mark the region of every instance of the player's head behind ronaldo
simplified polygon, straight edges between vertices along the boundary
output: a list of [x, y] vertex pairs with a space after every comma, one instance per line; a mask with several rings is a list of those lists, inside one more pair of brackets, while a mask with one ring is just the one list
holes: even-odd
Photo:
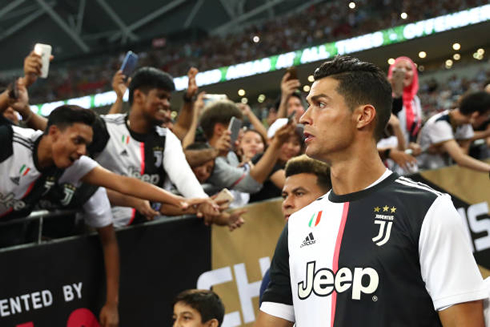
[[356, 58], [348, 56], [337, 56], [332, 60], [324, 63], [316, 69], [313, 75], [315, 82], [327, 77], [329, 77], [339, 82], [336, 91], [344, 98], [347, 105], [352, 111], [358, 106], [365, 105], [371, 105], [376, 109], [375, 126], [373, 136], [376, 141], [380, 139], [391, 115], [392, 107], [392, 91], [391, 86], [385, 75], [380, 68], [373, 64], [368, 62], [364, 62]]

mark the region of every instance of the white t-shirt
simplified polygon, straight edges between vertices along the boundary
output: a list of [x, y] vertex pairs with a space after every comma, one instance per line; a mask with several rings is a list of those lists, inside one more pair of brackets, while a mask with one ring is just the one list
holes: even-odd
[[433, 146], [451, 140], [466, 140], [470, 139], [475, 135], [471, 124], [466, 124], [458, 126], [454, 129], [450, 122], [449, 109], [433, 116], [429, 119], [421, 130], [419, 137], [419, 142], [423, 153], [418, 158], [419, 167], [423, 169], [437, 169], [451, 164], [450, 157], [445, 153], [437, 153], [441, 151]]

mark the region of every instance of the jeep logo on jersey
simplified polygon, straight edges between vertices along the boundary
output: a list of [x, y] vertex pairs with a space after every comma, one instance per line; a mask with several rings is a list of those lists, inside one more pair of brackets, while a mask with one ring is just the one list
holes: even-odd
[[342, 293], [352, 288], [352, 300], [361, 300], [361, 294], [372, 294], [377, 290], [379, 283], [379, 276], [375, 269], [369, 267], [365, 268], [355, 268], [353, 273], [350, 268], [344, 267], [339, 269], [336, 274], [331, 269], [323, 268], [315, 271], [316, 261], [307, 262], [306, 271], [306, 281], [298, 283], [298, 295], [299, 299], [304, 300], [308, 298], [312, 292], [318, 296], [329, 296], [334, 290], [338, 293]]
[[133, 167], [129, 167], [127, 176], [137, 178], [145, 182], [148, 182], [152, 184], [157, 185], [160, 180], [160, 176], [157, 174], [142, 174], [137, 170], [138, 169]]
[[21, 210], [26, 207], [26, 203], [21, 200], [18, 200], [14, 198], [16, 196], [12, 193], [10, 193], [4, 196], [0, 193], [0, 204], [2, 204], [6, 209], [11, 208], [15, 211], [17, 211]]
[[389, 241], [393, 224], [394, 218], [390, 213], [394, 214], [396, 212], [397, 208], [393, 206], [390, 208], [387, 204], [383, 207], [374, 207], [374, 213], [376, 213], [374, 223], [375, 225], [379, 225], [379, 229], [376, 236], [371, 239], [377, 246], [381, 246], [385, 244]]

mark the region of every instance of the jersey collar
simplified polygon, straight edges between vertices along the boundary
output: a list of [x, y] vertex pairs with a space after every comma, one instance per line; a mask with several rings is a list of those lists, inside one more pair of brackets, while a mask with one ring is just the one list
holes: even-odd
[[338, 195], [334, 193], [333, 189], [327, 194], [329, 201], [337, 203], [341, 203], [354, 201], [365, 197], [390, 184], [400, 176], [396, 173], [388, 171], [391, 174], [383, 174], [380, 179], [379, 179], [374, 183], [370, 186], [365, 189], [360, 191], [342, 195]]

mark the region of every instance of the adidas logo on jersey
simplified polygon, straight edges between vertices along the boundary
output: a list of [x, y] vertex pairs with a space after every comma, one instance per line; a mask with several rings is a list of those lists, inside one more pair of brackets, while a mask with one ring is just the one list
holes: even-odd
[[126, 149], [124, 149], [120, 154], [120, 156], [129, 156], [129, 155]]
[[306, 281], [298, 283], [298, 299], [305, 300], [313, 293], [318, 296], [329, 296], [334, 290], [338, 293], [342, 293], [352, 289], [352, 294], [351, 298], [354, 300], [360, 300], [362, 294], [372, 294], [377, 290], [379, 283], [379, 276], [376, 270], [369, 267], [365, 268], [355, 267], [353, 272], [349, 267], [340, 268], [335, 274], [331, 269], [323, 268], [315, 271], [316, 261], [307, 262], [306, 271]]
[[19, 185], [20, 179], [20, 177], [10, 177], [11, 180], [14, 184]]
[[301, 248], [305, 246], [311, 245], [315, 244], [316, 241], [315, 240], [312, 232], [310, 232], [308, 236], [307, 235], [305, 239], [302, 243], [300, 247]]

